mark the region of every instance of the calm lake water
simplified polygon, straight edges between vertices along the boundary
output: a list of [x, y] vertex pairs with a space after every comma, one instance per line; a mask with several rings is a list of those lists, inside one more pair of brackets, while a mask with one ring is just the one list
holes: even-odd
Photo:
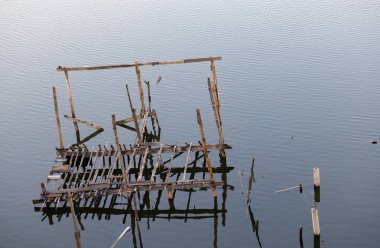
[[[260, 247], [245, 204], [249, 168], [252, 157], [256, 158], [255, 168], [256, 182], [253, 187], [251, 208], [255, 219], [259, 221], [259, 236], [262, 247], [299, 247], [298, 228], [303, 225], [304, 247], [313, 247], [313, 236], [310, 209], [313, 205], [312, 167], [319, 166], [321, 175], [321, 201], [319, 205], [322, 247], [379, 247], [380, 241], [380, 162], [379, 145], [371, 145], [369, 141], [380, 139], [380, 45], [380, 2], [375, 0], [355, 1], [215, 1], [4, 1], [0, 3], [0, 138], [0, 162], [1, 200], [0, 233], [1, 247], [75, 247], [71, 217], [54, 218], [51, 226], [40, 212], [35, 212], [31, 200], [38, 198], [41, 182], [45, 181], [53, 162], [58, 142], [51, 93], [51, 86], [56, 84], [61, 115], [70, 113], [63, 74], [54, 69], [59, 65], [75, 66], [111, 64], [217, 56], [224, 58], [216, 63], [225, 141], [234, 148], [227, 151], [227, 165], [235, 168], [228, 174], [228, 185], [225, 224], [220, 213], [215, 227], [213, 218], [183, 220], [172, 218], [141, 219], [143, 247]], [[160, 74], [162, 80], [158, 85], [152, 84], [152, 99], [159, 116], [164, 144], [197, 142], [199, 138], [195, 109], [200, 106], [209, 143], [217, 143], [217, 134], [207, 91], [208, 63], [141, 68], [143, 79], [154, 82]], [[137, 86], [133, 69], [69, 73], [78, 117], [103, 125], [106, 130], [89, 144], [112, 142], [111, 114], [126, 118], [130, 113], [124, 87], [129, 82], [134, 100], [138, 104]], [[126, 226], [131, 224], [130, 217], [123, 225], [123, 215], [112, 215], [109, 220], [88, 217], [82, 220], [85, 230], [81, 231], [83, 247], [109, 247]], [[214, 205], [210, 190], [193, 193], [189, 208], [213, 209]], [[73, 124], [61, 118], [66, 145], [74, 142]], [[186, 209], [188, 192], [178, 192], [175, 199], [176, 209]], [[304, 192], [293, 191], [275, 194], [274, 191], [299, 184], [304, 184]], [[133, 247], [133, 239], [130, 232], [119, 242], [119, 247]], [[124, 143], [133, 143], [133, 133], [119, 130]], [[218, 209], [222, 203], [222, 190], [218, 190]], [[162, 208], [167, 210], [167, 200], [162, 197]], [[214, 153], [211, 163], [218, 164], [219, 160]], [[153, 203], [158, 192], [152, 192], [150, 198]], [[184, 156], [177, 161], [183, 164]]]

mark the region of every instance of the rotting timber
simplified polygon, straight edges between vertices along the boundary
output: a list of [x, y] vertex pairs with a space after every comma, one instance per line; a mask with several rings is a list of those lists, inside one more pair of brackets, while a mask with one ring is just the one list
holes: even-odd
[[[53, 90], [54, 107], [59, 140], [56, 158], [45, 183], [41, 183], [41, 193], [39, 199], [33, 200], [33, 204], [42, 204], [41, 208], [36, 206], [35, 211], [44, 211], [49, 217], [52, 213], [61, 214], [70, 210], [65, 206], [69, 202], [72, 215], [75, 216], [75, 211], [79, 214], [101, 212], [100, 203], [103, 197], [105, 205], [108, 196], [112, 196], [109, 208], [105, 208], [107, 214], [118, 214], [122, 210], [112, 209], [117, 203], [117, 197], [128, 199], [128, 210], [131, 214], [143, 216], [145, 211], [139, 214], [135, 206], [135, 212], [131, 210], [131, 202], [138, 195], [140, 204], [140, 192], [147, 194], [152, 191], [158, 191], [161, 198], [162, 192], [166, 192], [173, 211], [175, 191], [189, 191], [189, 202], [192, 192], [198, 189], [213, 189], [214, 203], [217, 204], [216, 187], [223, 187], [223, 197], [222, 210], [215, 208], [210, 210], [204, 209], [199, 213], [216, 215], [221, 212], [225, 224], [225, 202], [227, 186], [226, 175], [233, 167], [226, 166], [226, 157], [225, 150], [232, 148], [224, 142], [220, 112], [220, 105], [215, 66], [215, 61], [221, 60], [221, 57], [204, 58], [179, 60], [173, 61], [136, 63], [118, 65], [86, 67], [58, 67], [57, 71], [63, 71], [69, 100], [71, 115], [64, 115], [65, 119], [73, 122], [76, 136], [76, 143], [66, 147], [64, 145], [58, 108], [58, 103], [55, 86]], [[151, 108], [150, 81], [144, 81], [148, 90], [148, 107], [146, 107], [140, 67], [192, 63], [197, 62], [210, 62], [210, 76], [207, 80], [211, 104], [218, 132], [219, 144], [207, 144], [200, 111], [196, 108], [196, 115], [200, 133], [200, 142], [186, 142], [182, 145], [169, 145], [160, 143], [160, 136], [161, 130], [156, 110]], [[96, 148], [89, 149], [86, 144], [89, 140], [103, 132], [105, 128], [81, 119], [76, 115], [70, 87], [68, 71], [115, 69], [115, 68], [134, 68], [138, 85], [140, 102], [140, 110], [138, 114], [132, 102], [128, 86], [126, 84], [126, 91], [129, 101], [131, 116], [117, 121], [115, 114], [111, 115], [115, 145], [100, 145]], [[128, 145], [120, 143], [118, 135], [118, 127], [132, 131], [136, 133], [135, 139]], [[209, 157], [209, 152], [219, 149], [220, 166], [212, 166]], [[96, 131], [81, 140], [79, 125], [90, 127]], [[186, 157], [182, 167], [174, 166], [174, 160], [183, 153]], [[159, 213], [157, 204], [154, 211], [149, 209], [145, 214], [155, 216]], [[185, 214], [185, 219], [190, 212], [197, 214], [197, 210], [191, 210], [188, 205], [186, 211], [176, 211]], [[75, 236], [77, 243], [77, 247], [81, 247], [79, 237], [79, 231], [75, 229]], [[222, 181], [215, 181], [213, 174], [222, 173]], [[194, 178], [197, 173], [202, 173], [203, 177], [199, 179]], [[148, 124], [150, 118], [153, 131], [149, 131]], [[202, 167], [196, 166], [202, 158]], [[84, 203], [82, 207], [79, 205], [83, 198]], [[165, 153], [170, 159], [164, 159]], [[176, 174], [176, 180], [170, 179]], [[73, 220], [76, 229], [75, 218]], [[194, 159], [191, 159], [194, 152]], [[90, 205], [86, 206], [89, 201]]]

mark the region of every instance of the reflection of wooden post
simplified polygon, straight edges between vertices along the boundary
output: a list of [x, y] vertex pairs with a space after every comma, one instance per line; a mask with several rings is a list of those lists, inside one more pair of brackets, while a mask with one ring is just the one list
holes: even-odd
[[312, 221], [313, 227], [313, 231], [315, 236], [320, 236], [320, 232], [319, 219], [318, 210], [315, 208], [311, 208]]
[[[74, 118], [76, 117], [75, 114], [74, 106], [72, 98], [71, 90], [69, 80], [67, 71], [65, 69], [64, 73], [68, 95], [71, 111], [71, 117]], [[80, 141], [80, 136], [78, 124], [75, 122], [73, 122], [76, 133], [77, 142], [79, 143]]]
[[[210, 177], [210, 180], [214, 180], [213, 175], [213, 174], [209, 158], [208, 157], [208, 153], [206, 145], [206, 139], [205, 137], [203, 125], [199, 108], [196, 109], [197, 115], [197, 120], [200, 130], [200, 131], [202, 142], [204, 156]], [[214, 197], [216, 197], [216, 189], [214, 186], [213, 193]]]
[[70, 202], [70, 205], [72, 217], [74, 228], [74, 234], [76, 242], [76, 244], [77, 248], [81, 248], [82, 246], [81, 247], [80, 237], [80, 233], [78, 227], [76, 223], [76, 218], [75, 211], [71, 194], [72, 193], [68, 192], [67, 195]]
[[112, 117], [112, 123], [114, 134], [115, 143], [117, 147], [119, 147], [119, 143], [117, 129], [116, 125], [115, 114], [113, 114]]
[[144, 113], [145, 111], [144, 97], [142, 85], [141, 76], [140, 70], [138, 65], [136, 62], [135, 67], [135, 68], [138, 84], [140, 97], [141, 109], [141, 113]]
[[314, 168], [313, 169], [314, 185], [314, 198], [315, 202], [320, 202], [320, 178], [319, 169], [320, 168], [316, 167]]
[[60, 149], [64, 149], [64, 146], [62, 134], [60, 121], [59, 117], [58, 108], [57, 97], [56, 93], [56, 89], [53, 85], [53, 92], [54, 104], [55, 114], [57, 125], [59, 140], [59, 147]]

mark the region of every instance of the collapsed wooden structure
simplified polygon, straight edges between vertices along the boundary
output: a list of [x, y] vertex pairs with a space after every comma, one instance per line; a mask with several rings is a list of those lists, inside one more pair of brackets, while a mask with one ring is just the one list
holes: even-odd
[[[66, 203], [70, 202], [70, 211], [75, 217], [75, 208], [78, 214], [84, 209], [95, 211], [92, 206], [99, 212], [101, 199], [104, 198], [104, 205], [110, 195], [108, 211], [117, 203], [117, 198], [125, 197], [131, 202], [133, 197], [135, 208], [135, 217], [139, 216], [135, 197], [142, 192], [158, 191], [160, 196], [165, 190], [170, 204], [174, 206], [173, 201], [176, 190], [184, 191], [189, 190], [211, 188], [216, 202], [216, 187], [223, 187], [223, 197], [227, 189], [226, 174], [233, 168], [226, 165], [225, 150], [232, 148], [224, 142], [220, 112], [220, 106], [215, 67], [214, 61], [221, 60], [220, 57], [205, 58], [158, 62], [138, 63], [106, 66], [84, 67], [58, 67], [57, 70], [64, 73], [71, 113], [71, 116], [63, 115], [66, 119], [73, 122], [76, 136], [76, 143], [68, 147], [64, 146], [58, 109], [58, 104], [55, 86], [53, 89], [54, 106], [58, 132], [59, 144], [55, 161], [47, 178], [47, 182], [41, 184], [41, 193], [39, 199], [33, 200], [33, 204], [42, 204], [41, 208], [36, 206], [36, 211], [40, 210], [52, 214], [51, 205], [58, 209], [57, 214], [67, 210]], [[184, 143], [183, 145], [167, 145], [160, 143], [160, 127], [156, 110], [151, 108], [150, 81], [145, 81], [148, 91], [148, 106], [146, 108], [140, 67], [175, 64], [190, 63], [195, 62], [209, 62], [211, 75], [207, 80], [211, 104], [213, 111], [219, 138], [219, 144], [207, 144], [201, 117], [200, 110], [196, 108], [196, 114], [200, 132], [200, 141]], [[138, 114], [132, 102], [128, 86], [126, 84], [126, 92], [128, 96], [131, 113], [130, 117], [119, 120], [112, 114], [112, 123], [115, 145], [100, 145], [96, 148], [89, 149], [85, 143], [102, 132], [105, 128], [81, 119], [76, 115], [68, 75], [68, 71], [97, 70], [135, 67], [140, 99], [140, 110]], [[119, 140], [117, 126], [136, 132], [135, 140], [128, 145], [122, 144]], [[209, 157], [209, 152], [219, 149], [221, 162], [220, 166], [212, 167]], [[79, 125], [83, 125], [96, 130], [89, 136], [81, 139]], [[179, 167], [174, 165], [174, 159], [182, 154], [186, 154], [185, 162]], [[73, 218], [77, 247], [81, 247], [79, 239], [79, 231]], [[213, 173], [222, 173], [222, 181], [216, 181]], [[203, 167], [196, 167], [197, 161], [203, 158]], [[147, 122], [150, 117], [153, 130], [148, 130]], [[196, 173], [203, 173], [203, 177], [199, 179], [194, 178]], [[226, 213], [224, 200], [222, 214]], [[177, 175], [176, 180], [171, 180], [172, 175]], [[212, 213], [218, 213], [217, 206]], [[164, 159], [165, 153], [170, 159]], [[90, 209], [86, 206], [90, 201]], [[196, 157], [191, 159], [194, 152]], [[83, 200], [82, 208], [79, 203]], [[189, 209], [184, 213], [188, 213]]]

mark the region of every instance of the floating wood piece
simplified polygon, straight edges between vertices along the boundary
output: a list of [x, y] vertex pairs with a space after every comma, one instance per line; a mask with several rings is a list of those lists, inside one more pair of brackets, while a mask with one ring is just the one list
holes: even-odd
[[318, 210], [315, 208], [311, 208], [312, 221], [313, 225], [313, 231], [315, 236], [319, 236], [320, 234], [319, 218], [318, 214]]
[[[68, 72], [66, 71], [64, 71], [65, 80], [66, 84], [67, 92], [68, 92], [68, 96], [71, 112], [71, 117], [73, 118], [77, 117], [75, 115], [74, 104], [72, 98], [71, 89], [69, 81]], [[78, 124], [75, 122], [73, 122], [76, 133], [77, 142], [81, 141], [80, 140], [80, 136]]]
[[76, 220], [76, 216], [75, 212], [74, 205], [72, 198], [72, 196], [70, 192], [68, 192], [67, 195], [70, 202], [71, 213], [73, 222], [74, 230], [74, 234], [76, 242], [76, 244], [77, 248], [81, 248], [82, 247], [81, 245], [80, 236], [80, 232], [77, 225]]
[[255, 158], [253, 158], [252, 161], [250, 171], [250, 175], [248, 184], [247, 197], [247, 204], [248, 206], [251, 202], [251, 198], [250, 197], [252, 190], [252, 186], [255, 181], [254, 170], [254, 164]]
[[180, 64], [187, 63], [202, 62], [215, 61], [223, 59], [220, 57], [208, 57], [208, 58], [186, 59], [182, 60], [170, 61], [163, 61], [149, 62], [126, 64], [115, 65], [97, 66], [93, 66], [71, 67], [58, 66], [56, 71], [72, 71], [91, 70], [100, 70], [107, 69], [124, 68], [128, 68], [138, 66], [152, 66], [161, 65]]
[[142, 85], [141, 75], [138, 63], [136, 61], [135, 66], [135, 70], [138, 83], [139, 92], [141, 108], [141, 113], [144, 113], [145, 109], [144, 97]]
[[94, 124], [87, 122], [89, 121], [82, 120], [64, 115], [65, 118], [70, 120], [74, 122], [74, 123], [78, 123], [94, 129], [98, 131], [103, 129], [103, 128]]
[[57, 99], [56, 90], [55, 86], [52, 87], [53, 91], [54, 104], [55, 114], [57, 125], [59, 141], [59, 148], [62, 149], [64, 148], [64, 146], [62, 134], [60, 120], [59, 118], [58, 105]]

